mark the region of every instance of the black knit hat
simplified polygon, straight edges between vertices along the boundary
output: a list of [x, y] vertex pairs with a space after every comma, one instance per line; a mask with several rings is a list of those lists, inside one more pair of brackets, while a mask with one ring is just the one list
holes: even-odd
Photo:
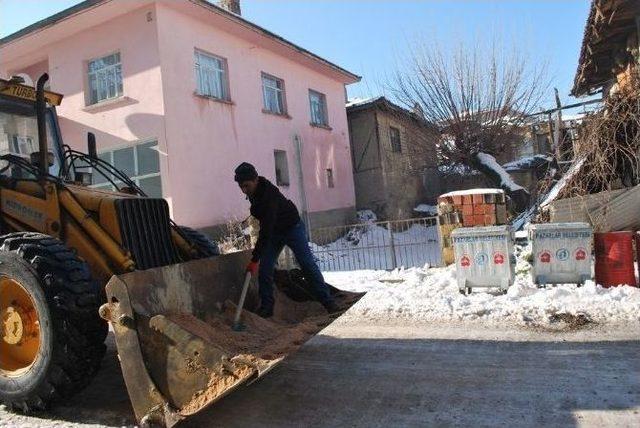
[[259, 176], [255, 168], [252, 164], [246, 162], [242, 162], [235, 170], [235, 175], [234, 180], [239, 183], [246, 181], [250, 181], [255, 179]]

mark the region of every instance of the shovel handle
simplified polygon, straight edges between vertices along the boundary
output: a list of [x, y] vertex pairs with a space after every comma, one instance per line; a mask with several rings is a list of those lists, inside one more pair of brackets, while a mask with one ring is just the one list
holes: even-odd
[[245, 278], [241, 294], [236, 311], [234, 319], [234, 325], [239, 325], [241, 314], [251, 278], [251, 272], [247, 272]]

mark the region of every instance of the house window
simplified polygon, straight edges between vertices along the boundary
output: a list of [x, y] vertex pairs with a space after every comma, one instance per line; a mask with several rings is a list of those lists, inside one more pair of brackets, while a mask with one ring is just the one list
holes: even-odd
[[274, 152], [276, 183], [279, 186], [288, 186], [290, 182], [289, 179], [289, 174], [287, 156], [286, 151], [279, 150], [275, 150]]
[[106, 100], [116, 98], [122, 96], [123, 92], [122, 69], [121, 64], [120, 53], [119, 52], [104, 57], [92, 60], [88, 62], [88, 77], [89, 95], [88, 104], [94, 104]]
[[[159, 160], [159, 154], [157, 150], [157, 142], [153, 141], [119, 149], [101, 152], [98, 157], [111, 164], [129, 176], [149, 197], [162, 198], [162, 189]], [[94, 172], [94, 187], [111, 190], [117, 190], [102, 174]], [[114, 177], [108, 177], [119, 186], [123, 184]]]
[[391, 149], [393, 153], [394, 152], [400, 153], [402, 151], [401, 144], [401, 136], [399, 128], [391, 127], [389, 128], [390, 136]]
[[325, 95], [321, 93], [311, 90], [309, 90], [309, 95], [311, 118], [311, 123], [314, 125], [324, 126], [328, 126], [327, 116], [326, 99]]
[[264, 104], [264, 110], [271, 113], [283, 115], [286, 114], [285, 93], [283, 80], [263, 73], [262, 76], [263, 98]]
[[331, 169], [326, 169], [327, 181], [328, 188], [333, 188], [335, 187], [333, 174], [333, 170]]
[[228, 69], [226, 59], [198, 51], [195, 51], [195, 68], [197, 87], [197, 94], [223, 100], [230, 100], [228, 80]]

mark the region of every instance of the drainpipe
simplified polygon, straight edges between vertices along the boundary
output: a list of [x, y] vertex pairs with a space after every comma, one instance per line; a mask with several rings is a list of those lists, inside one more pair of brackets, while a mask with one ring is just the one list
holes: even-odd
[[311, 228], [309, 216], [309, 211], [307, 202], [305, 189], [304, 182], [302, 160], [302, 141], [299, 135], [296, 134], [294, 137], [294, 143], [296, 155], [296, 159], [298, 170], [298, 184], [300, 191], [300, 200], [302, 208], [303, 214], [303, 220], [306, 226], [307, 232], [308, 237], [310, 237], [310, 232]]

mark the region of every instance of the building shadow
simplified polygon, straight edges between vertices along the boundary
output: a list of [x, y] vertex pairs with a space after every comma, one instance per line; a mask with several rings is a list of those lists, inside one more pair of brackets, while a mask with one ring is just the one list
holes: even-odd
[[[294, 356], [264, 378], [241, 391], [230, 395], [209, 409], [182, 424], [186, 427], [290, 427], [311, 426], [315, 427], [502, 426], [536, 427], [545, 426], [577, 426], [580, 422], [623, 426], [638, 420], [640, 401], [640, 341], [596, 342], [528, 342], [422, 339], [341, 339], [318, 335]], [[594, 419], [580, 421], [583, 416]]]
[[93, 424], [101, 426], [116, 427], [135, 426], [136, 422], [124, 382], [117, 355], [113, 333], [109, 332], [107, 340], [107, 351], [100, 369], [97, 375], [92, 381], [87, 388], [75, 395], [66, 402], [55, 406], [51, 411], [34, 415], [26, 426], [47, 426], [55, 420], [55, 426], [63, 426], [62, 421], [72, 423]]
[[[182, 423], [180, 427], [289, 427], [312, 426], [316, 427], [463, 426], [517, 426], [521, 427], [597, 425], [628, 426], [640, 413], [640, 340], [581, 342], [415, 339], [346, 339], [319, 335], [261, 380], [236, 391], [197, 415]], [[113, 337], [110, 333], [109, 351], [99, 375], [86, 390], [74, 397], [70, 403], [38, 417], [44, 425], [47, 419], [111, 426], [133, 426], [135, 422], [115, 351]]]

